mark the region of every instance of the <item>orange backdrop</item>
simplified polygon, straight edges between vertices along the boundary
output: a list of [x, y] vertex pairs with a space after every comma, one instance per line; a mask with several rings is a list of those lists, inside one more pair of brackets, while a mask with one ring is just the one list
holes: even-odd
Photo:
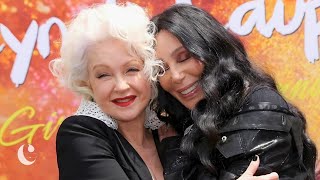
[[[65, 117], [73, 114], [79, 104], [80, 99], [67, 90], [61, 87], [48, 70], [49, 61], [59, 56], [59, 40], [65, 29], [63, 22], [67, 22], [80, 10], [95, 3], [103, 3], [103, 0], [22, 0], [17, 1], [7, 0], [0, 0], [0, 180], [53, 179], [58, 179], [55, 150], [55, 137], [57, 129]], [[194, 0], [192, 1], [184, 1], [206, 9], [228, 28], [240, 35], [252, 60], [275, 77], [281, 90], [287, 99], [298, 106], [306, 116], [308, 123], [308, 132], [318, 146], [320, 145], [320, 139], [316, 132], [320, 126], [319, 116], [320, 112], [320, 81], [319, 42], [320, 26], [317, 20], [317, 8], [320, 7], [320, 2], [299, 0], [270, 0], [266, 1], [230, 0]], [[131, 0], [135, 3], [147, 8], [151, 16], [160, 12], [170, 5], [182, 2], [173, 0]], [[106, 1], [111, 4], [116, 1]]]

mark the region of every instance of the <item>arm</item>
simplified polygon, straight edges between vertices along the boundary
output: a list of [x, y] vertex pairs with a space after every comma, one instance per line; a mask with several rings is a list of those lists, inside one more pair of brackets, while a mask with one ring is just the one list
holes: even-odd
[[[159, 152], [160, 156], [164, 169], [164, 176], [166, 180], [176, 180], [183, 179], [187, 180], [191, 179], [212, 180], [219, 178], [212, 174], [207, 172], [202, 166], [197, 163], [193, 162], [185, 155], [179, 149], [182, 136], [176, 136], [172, 127], [169, 128], [163, 125], [158, 131], [159, 132], [159, 136], [161, 143]], [[257, 155], [257, 160], [251, 162], [244, 173], [237, 180], [278, 180], [279, 178], [278, 174], [274, 172], [264, 175], [258, 176], [254, 176], [254, 175], [258, 168], [260, 163], [259, 157]], [[234, 179], [237, 177], [231, 173], [229, 177], [224, 176], [224, 179]]]
[[120, 180], [124, 180], [129, 179], [115, 158], [110, 143], [108, 140], [108, 136], [103, 129], [106, 125], [99, 121], [98, 120], [90, 119], [84, 116], [73, 116], [66, 119], [61, 125], [57, 134], [56, 143], [56, 149], [59, 171], [59, 180], [103, 180], [107, 179]]
[[217, 144], [217, 148], [221, 154], [221, 162], [224, 166], [224, 170], [220, 171], [222, 175], [234, 174], [238, 177], [244, 172], [253, 157], [256, 155], [260, 155], [260, 165], [255, 175], [261, 175], [278, 171], [280, 178], [299, 179], [304, 179], [307, 177], [305, 166], [303, 165], [301, 152], [302, 146], [301, 137], [302, 133], [301, 120], [288, 112], [285, 102], [280, 95], [273, 91], [266, 89], [253, 95], [259, 98], [258, 102], [253, 101], [258, 98], [252, 98], [247, 111], [242, 112], [230, 120], [228, 122], [224, 127], [220, 129], [222, 138], [221, 142]]
[[262, 175], [267, 174], [273, 172], [281, 172], [281, 176], [286, 176], [285, 171], [291, 168], [298, 170], [299, 157], [291, 151], [295, 148], [292, 145], [292, 138], [289, 133], [273, 131], [261, 130], [239, 130], [241, 131], [226, 133], [222, 136], [228, 138], [225, 142], [218, 144], [217, 149], [218, 147], [219, 152], [223, 158], [220, 158], [220, 163], [224, 165], [220, 173], [222, 179], [229, 176], [229, 173], [235, 174], [237, 178], [244, 172], [255, 155], [259, 155], [261, 157], [260, 161], [260, 165], [255, 175]]

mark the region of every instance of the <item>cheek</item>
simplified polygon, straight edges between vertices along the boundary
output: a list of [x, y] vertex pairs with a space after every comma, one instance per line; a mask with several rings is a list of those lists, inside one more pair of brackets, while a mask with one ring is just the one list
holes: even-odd
[[152, 88], [151, 84], [150, 84], [145, 76], [141, 75], [141, 76], [132, 77], [127, 79], [129, 83], [130, 87], [139, 93], [141, 93], [146, 98], [150, 99], [152, 94]]
[[199, 76], [199, 78], [202, 74], [204, 69], [204, 65], [202, 61], [195, 59], [193, 63], [192, 67], [194, 67], [193, 69], [194, 75]]
[[164, 90], [169, 91], [171, 86], [170, 79], [169, 81], [170, 78], [168, 74], [165, 75], [161, 77], [159, 77], [159, 81], [161, 86]]
[[149, 100], [153, 98], [154, 98], [154, 90], [151, 84], [150, 83], [146, 83], [146, 86], [144, 88], [146, 92], [147, 90], [146, 94], [146, 98]]
[[195, 59], [194, 60], [195, 66], [200, 69], [200, 68], [203, 69], [204, 68], [204, 64], [201, 60]]
[[105, 98], [109, 95], [110, 95], [111, 91], [112, 91], [111, 86], [112, 88], [112, 84], [105, 82], [99, 82], [91, 86], [93, 94], [93, 95], [96, 100], [100, 99], [104, 99]]

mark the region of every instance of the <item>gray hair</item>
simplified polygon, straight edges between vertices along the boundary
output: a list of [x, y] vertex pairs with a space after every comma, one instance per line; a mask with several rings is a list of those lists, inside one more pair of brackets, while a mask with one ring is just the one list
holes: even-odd
[[153, 100], [157, 95], [156, 79], [159, 74], [159, 69], [162, 68], [162, 62], [155, 59], [155, 51], [153, 47], [155, 43], [155, 28], [154, 24], [150, 21], [148, 16], [144, 9], [132, 3], [129, 3], [124, 5], [106, 4], [94, 5], [96, 6], [81, 10], [79, 14], [72, 20], [68, 27], [65, 35], [62, 39], [62, 44], [60, 52], [61, 58], [50, 61], [50, 69], [53, 75], [59, 78], [61, 84], [87, 99], [93, 96], [90, 88], [83, 83], [88, 79], [88, 75], [86, 55], [86, 49], [91, 45], [109, 38], [118, 39], [128, 44], [130, 53], [132, 53], [144, 60], [144, 68], [143, 70], [151, 83], [153, 91], [152, 98]]

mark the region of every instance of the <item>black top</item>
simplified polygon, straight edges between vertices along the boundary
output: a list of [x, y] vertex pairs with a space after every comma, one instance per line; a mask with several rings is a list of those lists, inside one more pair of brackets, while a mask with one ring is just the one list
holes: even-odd
[[[313, 168], [307, 167], [303, 164], [303, 153], [305, 149], [302, 142], [303, 130], [303, 124], [301, 119], [290, 113], [289, 108], [285, 100], [275, 91], [266, 87], [262, 87], [256, 89], [249, 94], [241, 110], [220, 129], [221, 140], [217, 145], [216, 151], [212, 153], [213, 160], [218, 170], [217, 174], [208, 173], [202, 165], [198, 162], [190, 159], [186, 155], [182, 154], [179, 148], [182, 137], [177, 136], [164, 139], [159, 145], [157, 134], [154, 133], [155, 142], [164, 170], [164, 176], [166, 180], [194, 180], [199, 179], [204, 180], [221, 179], [225, 180], [237, 178], [246, 170], [250, 162], [255, 155], [259, 155], [260, 159], [260, 165], [256, 175], [265, 174], [273, 172], [277, 172], [281, 179], [314, 179], [314, 172], [308, 172]], [[132, 180], [141, 179], [151, 180], [152, 179], [147, 167], [140, 156], [122, 135], [118, 132], [110, 128], [100, 120], [85, 116], [71, 116], [62, 123], [57, 134], [57, 140], [56, 145], [60, 180], [124, 180], [128, 179]]]
[[[103, 122], [94, 118], [85, 116], [70, 116], [61, 125], [58, 131], [56, 141], [56, 149], [60, 180], [129, 180], [151, 180], [152, 178], [146, 165], [140, 156], [124, 137], [116, 130], [110, 128]], [[158, 139], [157, 134], [153, 133], [156, 145], [158, 150]]]
[[175, 156], [173, 152], [175, 151], [176, 156], [180, 156], [180, 160], [165, 159], [164, 168], [167, 179], [175, 179], [194, 180], [199, 179], [203, 180], [208, 179], [221, 179], [226, 180], [238, 178], [246, 170], [252, 159], [255, 155], [259, 155], [260, 159], [260, 165], [255, 175], [260, 175], [275, 172], [279, 174], [280, 179], [294, 179], [301, 180], [314, 178], [314, 172], [309, 172], [313, 167], [306, 167], [303, 162], [304, 146], [302, 141], [303, 133], [303, 125], [302, 121], [299, 117], [295, 117], [290, 111], [287, 102], [274, 90], [267, 87], [258, 87], [249, 93], [244, 104], [239, 112], [235, 114], [233, 118], [229, 119], [225, 125], [219, 129], [221, 140], [217, 145], [215, 152], [212, 152], [212, 161], [215, 165], [217, 169], [217, 173], [209, 173], [198, 161], [189, 159], [178, 150], [174, 150], [174, 145], [167, 146], [173, 148], [164, 148], [166, 151], [171, 152], [171, 157]]

